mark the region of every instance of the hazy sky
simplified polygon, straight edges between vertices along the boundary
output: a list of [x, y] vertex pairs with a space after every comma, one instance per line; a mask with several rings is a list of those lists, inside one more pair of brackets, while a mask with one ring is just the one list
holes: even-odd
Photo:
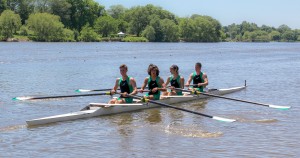
[[300, 29], [300, 0], [234, 0], [96, 0], [107, 9], [112, 5], [120, 4], [127, 8], [134, 6], [141, 5], [152, 4], [156, 6], [160, 6], [165, 9], [173, 13], [178, 16], [183, 17], [189, 16], [193, 14], [207, 15], [212, 17], [220, 21], [222, 25], [228, 25], [234, 23], [239, 24], [243, 21], [254, 22], [260, 26], [263, 24], [270, 26], [278, 27], [282, 24], [286, 24], [293, 29]]

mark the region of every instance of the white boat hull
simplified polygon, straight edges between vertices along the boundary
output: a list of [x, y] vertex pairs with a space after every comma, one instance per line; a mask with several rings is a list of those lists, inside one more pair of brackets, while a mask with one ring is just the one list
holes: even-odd
[[[29, 126], [33, 126], [46, 124], [64, 121], [67, 121], [79, 119], [92, 117], [106, 115], [115, 114], [134, 111], [151, 108], [157, 107], [161, 106], [159, 105], [150, 103], [128, 104], [117, 104], [111, 105], [103, 103], [91, 103], [91, 104], [82, 109], [81, 111], [64, 114], [46, 117], [30, 120], [26, 121], [27, 125]], [[188, 96], [180, 96], [182, 97], [174, 96], [167, 97], [164, 99], [158, 101], [169, 104], [171, 104], [185, 102], [195, 100], [204, 99], [209, 97], [210, 96], [200, 95], [190, 95]], [[237, 87], [225, 89], [219, 89], [210, 91], [209, 94], [222, 95], [239, 91], [247, 87], [243, 86], [241, 87]]]

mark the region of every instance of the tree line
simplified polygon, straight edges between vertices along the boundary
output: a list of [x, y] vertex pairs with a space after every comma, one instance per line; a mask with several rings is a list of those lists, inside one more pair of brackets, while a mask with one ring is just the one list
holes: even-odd
[[[115, 5], [111, 6], [107, 9], [94, 0], [0, 0], [0, 39], [5, 40], [12, 38], [27, 38], [34, 41], [91, 41], [112, 40], [135, 41], [166, 42], [176, 42], [180, 41], [193, 42], [209, 42], [232, 41], [258, 42], [279, 41], [300, 41], [300, 30], [293, 30], [285, 25], [275, 28], [264, 25], [260, 27], [254, 23], [244, 22], [241, 24], [234, 24], [227, 26], [222, 26], [219, 21], [209, 16], [197, 15], [197, 14], [187, 17], [177, 17], [172, 13], [160, 7], [149, 4], [144, 6], [138, 6], [127, 8], [121, 5]], [[117, 36], [117, 32], [123, 32], [127, 35], [124, 39]]]

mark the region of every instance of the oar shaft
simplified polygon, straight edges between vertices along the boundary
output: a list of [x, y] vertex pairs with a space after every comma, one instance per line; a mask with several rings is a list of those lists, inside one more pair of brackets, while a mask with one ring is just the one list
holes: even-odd
[[[225, 99], [230, 100], [242, 102], [247, 103], [258, 105], [274, 108], [281, 109], [288, 109], [291, 107], [289, 106], [281, 106], [268, 104], [256, 102], [245, 100], [233, 98], [227, 97], [222, 96], [209, 93], [205, 92], [202, 92], [196, 91], [196, 94], [204, 95], [213, 97]], [[192, 92], [194, 91], [181, 89], [180, 88], [176, 88], [174, 89], [179, 90], [187, 92]]]
[[[90, 96], [105, 95], [110, 95], [110, 92], [105, 92], [107, 93], [101, 93], [87, 94], [73, 95], [69, 95], [53, 96], [37, 97], [18, 97], [12, 99], [14, 100], [28, 100], [43, 99], [49, 99], [62, 98], [77, 97], [86, 96]], [[17, 99], [19, 98], [26, 98], [24, 99]]]
[[[152, 100], [148, 100], [147, 98], [147, 102], [153, 103], [156, 104], [167, 107], [183, 111], [199, 115], [206, 117], [212, 118], [214, 117], [206, 114], [205, 114], [189, 110], [173, 106], [171, 106], [171, 105], [160, 102], [159, 102]], [[142, 98], [137, 96], [131, 95], [127, 95], [130, 97], [138, 99], [142, 99]]]

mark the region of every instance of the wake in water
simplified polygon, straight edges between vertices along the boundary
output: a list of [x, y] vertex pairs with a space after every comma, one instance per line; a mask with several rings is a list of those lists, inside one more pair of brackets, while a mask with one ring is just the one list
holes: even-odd
[[13, 131], [19, 129], [26, 128], [26, 125], [11, 125], [13, 126], [1, 127], [0, 128], [0, 133], [3, 132], [8, 132]]
[[221, 132], [210, 132], [199, 129], [200, 128], [195, 125], [184, 125], [178, 124], [180, 125], [172, 124], [172, 123], [165, 127], [164, 132], [168, 134], [172, 134], [185, 137], [190, 137], [207, 138], [213, 138], [220, 137], [224, 134]]
[[271, 123], [278, 122], [278, 120], [276, 119], [251, 119], [241, 118], [237, 118], [235, 119], [239, 122], [246, 123]]

